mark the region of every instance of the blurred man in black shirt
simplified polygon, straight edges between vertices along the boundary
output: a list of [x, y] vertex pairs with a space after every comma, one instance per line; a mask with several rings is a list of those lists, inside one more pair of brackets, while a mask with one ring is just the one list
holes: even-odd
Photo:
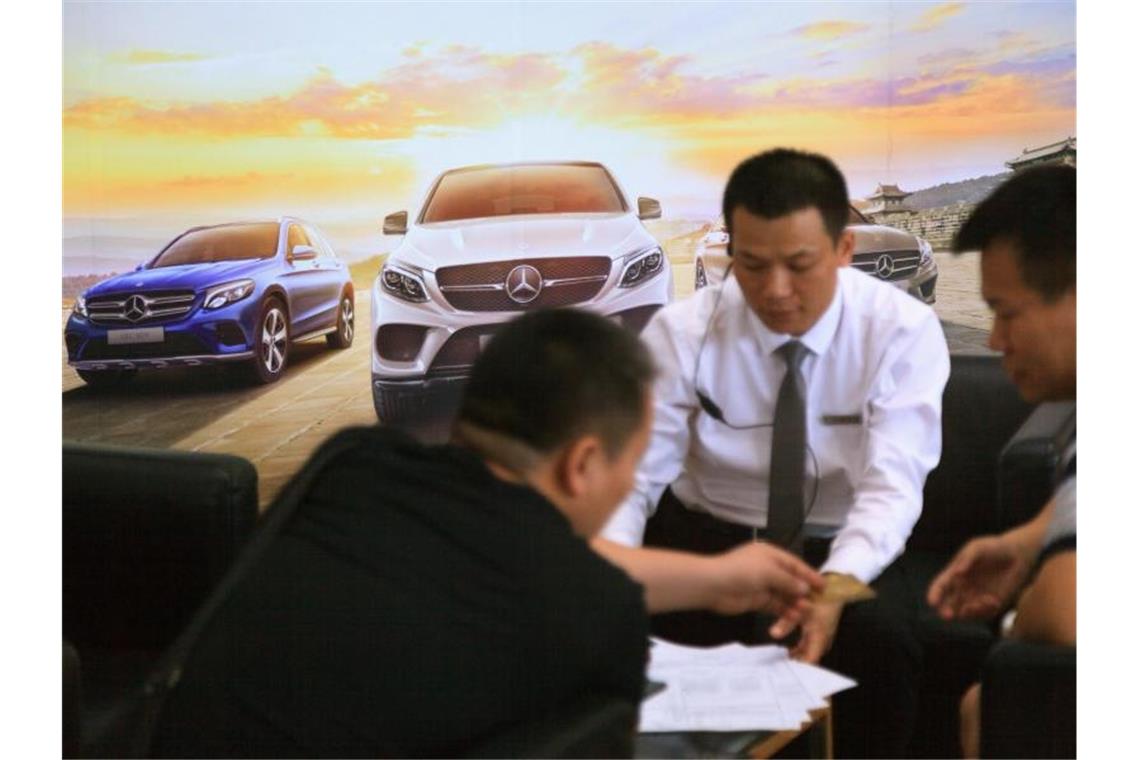
[[576, 310], [530, 312], [503, 328], [481, 356], [470, 380], [451, 445], [426, 447], [396, 432], [376, 428], [355, 448], [329, 462], [281, 533], [202, 632], [160, 717], [154, 751], [167, 756], [440, 756], [460, 754], [509, 726], [549, 714], [588, 694], [608, 694], [636, 704], [642, 693], [648, 631], [647, 606], [655, 611], [702, 606], [727, 612], [764, 608], [795, 622], [805, 607], [804, 595], [823, 581], [799, 559], [760, 543], [710, 558], [650, 550], [607, 562], [587, 544], [628, 491], [650, 432], [652, 363], [636, 337], [600, 317]]

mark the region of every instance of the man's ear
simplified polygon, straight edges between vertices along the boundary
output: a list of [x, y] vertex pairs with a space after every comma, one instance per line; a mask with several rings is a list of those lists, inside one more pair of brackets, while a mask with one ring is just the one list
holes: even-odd
[[839, 266], [849, 266], [852, 261], [855, 248], [855, 236], [853, 231], [845, 228], [842, 232], [837, 243], [836, 250], [839, 260]]
[[588, 491], [605, 454], [601, 441], [597, 436], [587, 435], [575, 440], [565, 447], [559, 459], [557, 474], [559, 485], [570, 498], [578, 498]]

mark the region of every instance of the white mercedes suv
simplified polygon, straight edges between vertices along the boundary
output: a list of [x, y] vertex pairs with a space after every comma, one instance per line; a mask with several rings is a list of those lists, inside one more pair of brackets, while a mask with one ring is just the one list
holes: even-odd
[[672, 300], [672, 272], [665, 252], [640, 221], [660, 217], [660, 204], [652, 198], [638, 198], [635, 208], [606, 167], [595, 162], [546, 162], [471, 166], [445, 171], [431, 185], [417, 215], [411, 221], [406, 210], [385, 216], [383, 233], [405, 236], [384, 264], [372, 288], [372, 388], [376, 413], [383, 424], [415, 424], [422, 415], [452, 415], [474, 360], [498, 326], [524, 310], [574, 305], [608, 315], [638, 333], [657, 309]]

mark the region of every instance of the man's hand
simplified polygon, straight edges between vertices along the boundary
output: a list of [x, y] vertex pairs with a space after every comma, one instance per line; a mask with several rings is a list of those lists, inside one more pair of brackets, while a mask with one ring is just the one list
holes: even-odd
[[781, 617], [777, 624], [783, 623], [790, 631], [799, 622], [807, 608], [806, 596], [823, 588], [824, 580], [815, 570], [794, 555], [768, 543], [748, 543], [721, 554], [709, 556], [652, 547], [628, 547], [597, 537], [590, 542], [595, 551], [623, 570], [644, 587], [647, 607], [651, 613], [698, 609], [706, 609], [728, 615], [761, 610]]
[[757, 610], [780, 616], [778, 624], [783, 623], [793, 628], [801, 619], [808, 606], [806, 596], [823, 588], [823, 577], [798, 557], [771, 544], [755, 542], [742, 545], [722, 554], [709, 557], [712, 595], [705, 606], [714, 611], [727, 616]]
[[[801, 633], [799, 641], [790, 653], [793, 659], [813, 664], [818, 663], [831, 647], [844, 605], [840, 602], [817, 602], [809, 605], [801, 624]], [[774, 638], [787, 634], [791, 629], [776, 629], [782, 621], [778, 621], [770, 631]]]
[[931, 584], [926, 598], [943, 619], [980, 619], [993, 617], [1009, 606], [1027, 579], [1033, 563], [1033, 552], [1009, 535], [985, 536], [969, 541]]

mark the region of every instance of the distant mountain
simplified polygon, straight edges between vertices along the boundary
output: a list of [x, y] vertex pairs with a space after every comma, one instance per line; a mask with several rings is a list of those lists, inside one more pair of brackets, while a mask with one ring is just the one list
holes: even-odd
[[999, 173], [956, 182], [946, 183], [912, 192], [905, 200], [905, 204], [912, 209], [917, 210], [947, 206], [960, 202], [975, 204], [981, 201], [1010, 176], [1010, 172]]
[[137, 258], [90, 256], [69, 256], [65, 255], [63, 261], [63, 276], [74, 276], [108, 274], [112, 272], [120, 273], [133, 270], [139, 264], [146, 260], [145, 255]]
[[63, 275], [70, 276], [129, 271], [158, 252], [167, 241], [157, 239], [137, 237], [90, 235], [68, 236], [63, 239]]

